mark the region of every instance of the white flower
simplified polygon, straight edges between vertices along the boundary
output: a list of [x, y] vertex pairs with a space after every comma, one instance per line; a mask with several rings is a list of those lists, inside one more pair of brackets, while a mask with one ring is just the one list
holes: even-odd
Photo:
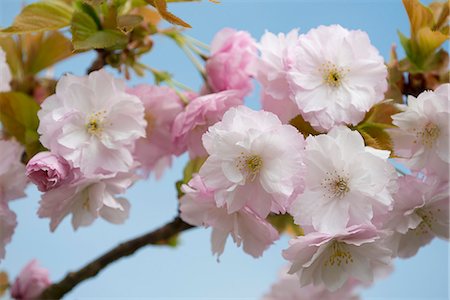
[[366, 147], [360, 134], [345, 127], [335, 127], [327, 135], [309, 136], [306, 141], [305, 162], [306, 167], [305, 188], [304, 193], [299, 195], [292, 205], [291, 213], [298, 224], [305, 225], [312, 225], [318, 231], [329, 233], [339, 231], [350, 225], [366, 223], [370, 224], [375, 210], [386, 212], [391, 206], [393, 200], [391, 193], [396, 190], [395, 180], [397, 176], [395, 170], [387, 161], [390, 152]]
[[0, 201], [0, 262], [5, 256], [5, 246], [9, 243], [17, 225], [16, 216], [14, 212], [10, 210], [7, 203]]
[[372, 283], [374, 276], [374, 270], [381, 265], [389, 265], [391, 258], [391, 251], [384, 246], [381, 238], [375, 227], [371, 225], [356, 225], [334, 234], [328, 234], [316, 232], [295, 238], [289, 242], [290, 246], [288, 249], [283, 251], [283, 257], [293, 263], [288, 273], [292, 274], [296, 273], [300, 279], [300, 285], [305, 286], [309, 284], [319, 285], [324, 284], [329, 291], [335, 291], [344, 285], [344, 284], [350, 277], [366, 283]]
[[399, 185], [399, 190], [394, 196], [394, 208], [392, 212], [385, 217], [384, 228], [395, 231], [390, 239], [392, 245], [391, 249], [396, 250], [396, 254], [400, 257], [405, 258], [415, 255], [420, 248], [429, 243], [435, 236], [449, 241], [449, 188], [448, 181], [444, 182], [435, 177], [429, 177], [423, 180], [410, 175], [401, 177], [398, 181]]
[[256, 77], [262, 86], [262, 91], [261, 100], [263, 109], [275, 113], [283, 123], [286, 123], [300, 113], [298, 108], [294, 100], [294, 95], [289, 86], [288, 77], [288, 72], [292, 67], [295, 60], [294, 50], [298, 47], [298, 30], [295, 29], [286, 34], [282, 33], [276, 35], [270, 32], [266, 32], [261, 38], [258, 48], [261, 52], [261, 56], [257, 63], [257, 72]]
[[302, 287], [300, 285], [298, 276], [294, 275], [288, 274], [289, 267], [283, 269], [280, 274], [279, 279], [276, 283], [272, 285], [270, 292], [265, 295], [261, 300], [358, 300], [361, 298], [356, 295], [354, 290], [358, 283], [356, 280], [348, 280], [343, 287], [333, 292], [328, 291], [323, 284], [317, 285], [310, 284]]
[[0, 46], [0, 92], [7, 92], [11, 90], [10, 82], [11, 82], [12, 77], [11, 72], [6, 60], [6, 55], [2, 48]]
[[96, 218], [100, 217], [114, 224], [121, 224], [127, 219], [130, 206], [129, 202], [124, 198], [119, 198], [115, 195], [124, 193], [128, 187], [130, 187], [136, 178], [132, 173], [119, 173], [115, 176], [109, 175], [99, 175], [93, 178], [81, 178], [70, 184], [60, 186], [43, 194], [38, 213], [39, 217], [43, 218], [47, 217], [51, 219], [50, 228], [53, 232], [59, 224], [67, 215], [72, 214], [72, 225], [75, 230], [82, 226], [87, 226], [93, 223]]
[[423, 92], [416, 98], [412, 96], [408, 96], [408, 106], [403, 106], [404, 112], [399, 113], [392, 116], [393, 124], [399, 127], [398, 129], [392, 129], [390, 133], [393, 140], [396, 155], [406, 159], [405, 164], [413, 170], [421, 171], [425, 167], [430, 173], [435, 173], [441, 177], [448, 178], [450, 158], [449, 145], [449, 137], [450, 101], [449, 95], [450, 89], [450, 84], [445, 84], [440, 86], [434, 91], [427, 91]]
[[10, 139], [12, 140], [0, 140], [0, 202], [6, 202], [27, 196], [24, 191], [28, 182], [28, 180], [25, 174], [25, 165], [21, 163], [22, 154], [24, 153], [24, 149], [16, 140]]
[[304, 144], [303, 136], [293, 127], [289, 125], [282, 125], [279, 119], [272, 113], [261, 111], [255, 111], [243, 106], [227, 110], [222, 120], [209, 128], [208, 132], [203, 135], [203, 143], [205, 148], [210, 155], [199, 172], [204, 181], [207, 188], [215, 191], [215, 199], [218, 206], [223, 206], [226, 202], [229, 214], [235, 212], [246, 206], [251, 209], [263, 219], [271, 212], [285, 212], [288, 200], [296, 187], [298, 174], [302, 174], [303, 167], [302, 156]]
[[38, 131], [41, 135], [42, 144], [56, 154], [60, 155], [88, 176], [95, 174], [102, 174], [118, 172], [127, 172], [132, 165], [133, 159], [131, 151], [137, 139], [145, 136], [146, 121], [144, 119], [144, 107], [141, 101], [136, 96], [125, 93], [125, 87], [123, 82], [115, 79], [105, 71], [101, 70], [84, 77], [77, 77], [70, 75], [65, 75], [57, 84], [56, 93], [45, 100], [38, 114], [40, 121]]
[[223, 253], [226, 241], [230, 234], [234, 242], [239, 246], [243, 243], [243, 250], [255, 258], [261, 256], [266, 249], [279, 237], [278, 233], [268, 221], [259, 217], [249, 209], [245, 207], [234, 213], [228, 214], [226, 206], [218, 207], [214, 200], [214, 192], [207, 189], [204, 184], [200, 176], [195, 175], [188, 185], [183, 185], [182, 189], [185, 194], [180, 200], [180, 215], [183, 220], [188, 223], [197, 226], [201, 226], [212, 227], [211, 244], [213, 253], [219, 256]]
[[336, 125], [351, 124], [355, 125], [362, 120], [366, 112], [376, 103], [384, 99], [384, 93], [387, 88], [387, 69], [381, 56], [376, 48], [372, 46], [366, 33], [361, 31], [350, 31], [338, 25], [320, 26], [299, 37], [299, 45], [296, 49], [296, 59], [290, 72], [291, 87], [295, 93], [295, 100], [305, 120], [309, 121], [316, 130], [328, 131]]

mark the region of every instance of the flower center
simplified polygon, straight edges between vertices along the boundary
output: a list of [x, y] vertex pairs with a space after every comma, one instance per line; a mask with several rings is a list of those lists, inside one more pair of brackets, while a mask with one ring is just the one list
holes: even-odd
[[263, 163], [262, 158], [258, 155], [246, 155], [242, 152], [236, 163], [236, 167], [242, 172], [246, 175], [246, 179], [250, 179], [250, 181], [253, 181], [259, 173], [263, 165]]
[[416, 131], [416, 141], [413, 142], [416, 143], [418, 139], [422, 145], [428, 148], [431, 148], [440, 134], [440, 130], [438, 126], [431, 122], [429, 122], [419, 131], [415, 130], [413, 131]]
[[[418, 226], [415, 231], [416, 235], [425, 234], [429, 233], [433, 228], [433, 223], [436, 223], [437, 221], [435, 216], [431, 210], [423, 208], [419, 208], [415, 210], [415, 213], [422, 218], [422, 221]], [[437, 209], [438, 214], [440, 211], [440, 209]]]
[[339, 267], [344, 263], [346, 264], [353, 263], [353, 259], [350, 250], [349, 252], [345, 244], [337, 241], [333, 241], [330, 247], [331, 249], [331, 253], [328, 259], [324, 261], [324, 267], [331, 267], [335, 265]]
[[102, 111], [95, 113], [90, 116], [87, 124], [86, 125], [86, 129], [89, 134], [94, 135], [98, 137], [101, 137], [103, 130], [103, 124], [105, 119], [106, 111]]
[[339, 67], [334, 64], [330, 62], [329, 62], [322, 64], [321, 68], [318, 70], [322, 73], [324, 82], [327, 85], [331, 87], [340, 87], [345, 76], [349, 71], [349, 69], [345, 69], [341, 67]]
[[327, 171], [327, 177], [323, 180], [321, 184], [322, 188], [326, 191], [325, 196], [332, 198], [337, 198], [341, 199], [345, 197], [346, 194], [350, 191], [349, 182], [349, 176], [342, 176], [335, 171], [332, 173]]

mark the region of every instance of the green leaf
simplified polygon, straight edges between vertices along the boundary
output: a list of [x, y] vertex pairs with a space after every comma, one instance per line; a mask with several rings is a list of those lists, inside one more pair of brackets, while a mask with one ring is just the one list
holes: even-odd
[[77, 11], [73, 14], [72, 23], [71, 21], [72, 42], [74, 43], [78, 41], [82, 41], [88, 38], [100, 29], [90, 15], [82, 11]]
[[69, 57], [73, 54], [72, 49], [72, 45], [70, 41], [61, 33], [54, 30], [44, 37], [43, 41], [41, 42], [37, 51], [32, 57], [28, 57], [29, 65], [27, 69], [29, 73], [35, 74], [51, 66], [64, 59]]
[[119, 49], [124, 47], [128, 41], [128, 37], [118, 30], [107, 29], [101, 31], [94, 19], [88, 14], [82, 11], [78, 11], [74, 13], [71, 26], [72, 34], [72, 42], [75, 50], [102, 49], [108, 48], [109, 49]]
[[399, 35], [400, 42], [408, 58], [409, 58], [412, 62], [414, 58], [413, 55], [413, 51], [412, 47], [411, 40], [404, 35], [404, 34], [399, 31], [397, 31], [398, 37]]
[[198, 157], [189, 161], [185, 167], [183, 173], [183, 180], [186, 184], [187, 183], [191, 180], [193, 175], [196, 173], [198, 173], [200, 169], [204, 162], [205, 162], [206, 158], [202, 157]]
[[107, 0], [84, 0], [84, 2], [89, 4], [92, 5], [97, 6], [101, 4]]
[[175, 183], [177, 191], [178, 197], [179, 198], [181, 198], [184, 194], [181, 190], [181, 186], [188, 183], [192, 178], [192, 176], [196, 173], [198, 173], [201, 167], [205, 161], [207, 159], [204, 157], [198, 157], [189, 161], [186, 165], [183, 171], [183, 179], [178, 181]]
[[297, 128], [297, 130], [304, 135], [305, 138], [310, 135], [316, 135], [321, 134], [313, 128], [309, 122], [305, 121], [301, 115], [299, 115], [297, 116], [291, 120], [290, 120], [289, 124]]
[[144, 20], [145, 19], [141, 16], [137, 15], [122, 15], [117, 18], [117, 28], [125, 34], [130, 32]]
[[101, 21], [96, 11], [92, 6], [87, 3], [76, 2], [76, 6], [79, 12], [80, 11], [81, 11], [85, 13], [91, 17], [97, 25], [97, 28], [100, 29], [102, 28]]
[[191, 26], [187, 23], [167, 10], [167, 4], [166, 0], [146, 0], [146, 1], [157, 9], [159, 14], [167, 21], [173, 24], [182, 26], [187, 28], [191, 28]]
[[431, 54], [444, 43], [447, 39], [446, 35], [438, 31], [432, 31], [430, 27], [425, 27], [418, 30], [416, 37], [417, 42], [421, 58], [427, 58]]
[[0, 31], [3, 33], [20, 34], [28, 32], [34, 32], [56, 30], [70, 25], [73, 9], [71, 6], [60, 0], [46, 0], [34, 3], [33, 3], [24, 7], [20, 14], [15, 19], [11, 26]]
[[8, 274], [5, 272], [0, 272], [0, 297], [2, 297], [8, 289], [9, 287], [9, 283]]
[[373, 106], [366, 114], [364, 120], [357, 126], [363, 126], [367, 123], [377, 124], [380, 126], [384, 126], [384, 128], [390, 128], [394, 127], [392, 124], [392, 115], [402, 112], [395, 103], [391, 100], [385, 100]]
[[112, 30], [107, 29], [107, 30], [98, 31], [93, 34], [86, 39], [81, 41], [75, 41], [73, 44], [76, 50], [101, 49], [106, 49], [104, 48], [113, 49], [121, 49], [126, 45], [128, 41], [128, 37], [121, 32], [120, 31]]
[[386, 127], [384, 124], [370, 123], [366, 123], [361, 126], [357, 126], [358, 133], [359, 131], [365, 141], [366, 146], [369, 146], [378, 149], [383, 150], [387, 150], [391, 152], [391, 156], [393, 153], [393, 142], [389, 134], [385, 131]]
[[295, 224], [292, 216], [288, 214], [280, 215], [278, 215], [272, 214], [268, 216], [267, 221], [273, 225], [278, 231], [280, 234], [285, 233], [287, 233], [294, 237], [299, 236], [303, 236], [304, 234], [303, 230], [299, 225]]
[[420, 28], [427, 27], [432, 27], [434, 24], [434, 17], [431, 9], [423, 5], [417, 0], [403, 0], [403, 3], [408, 15], [410, 22], [411, 32], [411, 36], [413, 40], [416, 34]]
[[26, 94], [17, 92], [9, 92], [7, 93], [0, 93], [0, 120], [6, 133], [15, 137], [25, 147], [28, 159], [38, 152], [42, 151], [43, 148], [39, 141], [39, 137], [37, 130], [39, 122], [37, 113], [40, 108], [36, 102]]
[[13, 37], [9, 36], [0, 37], [0, 47], [5, 51], [6, 55], [6, 59], [9, 66], [14, 77], [22, 77], [24, 73], [24, 66], [22, 60], [20, 47], [17, 44]]

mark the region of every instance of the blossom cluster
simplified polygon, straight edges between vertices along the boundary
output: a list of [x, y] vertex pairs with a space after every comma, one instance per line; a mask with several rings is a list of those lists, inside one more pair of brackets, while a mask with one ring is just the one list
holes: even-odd
[[[401, 112], [392, 116], [394, 128], [387, 130], [394, 145], [394, 151], [376, 149], [366, 145], [364, 137], [355, 129], [374, 105], [383, 101], [387, 86], [387, 69], [381, 56], [365, 32], [348, 30], [338, 25], [317, 27], [302, 35], [297, 30], [276, 35], [267, 31], [255, 46], [260, 54], [255, 56], [254, 72], [249, 74], [257, 79], [262, 88], [261, 95], [262, 111], [256, 111], [244, 106], [231, 107], [201, 138], [208, 156], [198, 173], [182, 189], [184, 195], [180, 200], [181, 217], [190, 224], [212, 227], [211, 244], [213, 254], [221, 255], [228, 235], [250, 255], [258, 258], [280, 236], [269, 220], [269, 216], [290, 214], [296, 224], [303, 229], [304, 235], [293, 238], [282, 256], [291, 263], [288, 273], [296, 274], [298, 287], [288, 296], [294, 299], [301, 293], [308, 299], [356, 299], [352, 289], [359, 284], [371, 284], [376, 277], [390, 269], [392, 259], [410, 257], [435, 237], [449, 240], [448, 185], [449, 152], [448, 148], [449, 84], [445, 84], [432, 91], [427, 91], [415, 98], [410, 96], [406, 104], [398, 106]], [[289, 122], [299, 115], [318, 133], [305, 137]], [[237, 80], [239, 72], [217, 74], [217, 66], [214, 72], [207, 72], [208, 78], [225, 78], [231, 82]], [[393, 156], [413, 173], [404, 176], [394, 168]], [[241, 51], [229, 46], [227, 65], [233, 65], [234, 52]], [[288, 297], [279, 288], [267, 299]], [[219, 39], [225, 44], [233, 43], [222, 39], [233, 38], [228, 28]], [[210, 64], [218, 62], [211, 58]]]
[[[0, 187], [0, 252], [1, 259], [16, 224], [15, 215], [7, 208], [7, 201], [21, 197], [27, 179], [14, 177], [25, 173], [43, 194], [37, 215], [49, 219], [52, 232], [70, 214], [74, 229], [92, 224], [99, 217], [115, 224], [122, 224], [129, 216], [130, 202], [121, 196], [137, 180], [153, 174], [159, 179], [175, 157], [187, 152], [190, 158], [205, 162], [181, 188], [180, 215], [190, 225], [212, 227], [211, 242], [212, 253], [218, 257], [224, 252], [228, 236], [249, 255], [258, 257], [279, 238], [279, 231], [270, 223], [270, 217], [289, 214], [304, 234], [292, 238], [282, 255], [290, 264], [288, 275], [281, 280], [290, 287], [294, 278], [299, 287], [285, 289], [276, 286], [266, 299], [278, 299], [289, 296], [298, 299], [357, 299], [352, 289], [359, 284], [371, 284], [378, 275], [389, 269], [392, 259], [410, 257], [435, 237], [449, 239], [448, 167], [450, 162], [448, 124], [450, 117], [449, 83], [442, 85], [434, 91], [425, 91], [416, 98], [411, 96], [399, 108], [401, 112], [392, 116], [393, 126], [387, 131], [394, 144], [393, 152], [367, 146], [364, 137], [356, 130], [371, 108], [382, 101], [387, 88], [387, 69], [381, 56], [365, 32], [333, 25], [317, 27], [302, 35], [298, 30], [276, 35], [267, 31], [257, 43], [247, 32], [227, 28], [219, 32], [212, 42], [210, 55], [205, 63], [205, 85], [199, 93], [181, 93], [171, 88], [145, 84], [129, 87], [102, 69], [83, 77], [66, 74], [58, 82], [55, 94], [44, 100], [38, 113], [40, 141], [48, 150], [34, 155], [25, 168], [20, 162], [20, 146], [13, 141], [3, 141], [0, 164], [0, 175], [12, 183]], [[260, 83], [262, 111], [244, 106], [244, 98], [252, 89], [254, 78]], [[290, 123], [298, 116], [311, 125], [316, 134], [301, 132]], [[394, 167], [393, 158], [406, 165], [412, 173], [405, 176]], [[4, 152], [3, 147], [9, 147], [11, 152]]]

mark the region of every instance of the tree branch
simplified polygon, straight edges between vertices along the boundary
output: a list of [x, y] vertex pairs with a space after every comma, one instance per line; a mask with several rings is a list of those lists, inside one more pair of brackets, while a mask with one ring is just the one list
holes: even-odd
[[144, 246], [151, 245], [160, 244], [168, 240], [176, 234], [194, 227], [194, 226], [187, 224], [178, 217], [176, 217], [173, 221], [155, 230], [144, 235], [120, 244], [117, 246], [77, 271], [68, 273], [64, 279], [57, 283], [52, 284], [45, 290], [44, 290], [39, 299], [60, 299], [77, 285], [83, 281], [97, 275], [102, 270], [110, 264], [124, 257], [131, 255]]
[[102, 69], [106, 64], [107, 66], [106, 58], [109, 54], [109, 52], [103, 49], [98, 49], [96, 50], [97, 54], [97, 58], [96, 58], [88, 69], [86, 74], [91, 74], [89, 73]]

